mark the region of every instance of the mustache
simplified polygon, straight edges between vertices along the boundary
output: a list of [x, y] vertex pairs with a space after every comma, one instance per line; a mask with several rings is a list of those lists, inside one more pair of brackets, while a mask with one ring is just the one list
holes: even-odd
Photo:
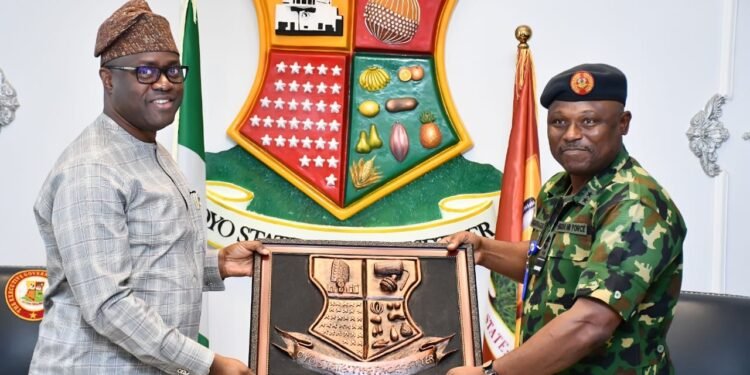
[[582, 151], [591, 152], [590, 148], [586, 147], [586, 146], [575, 143], [570, 143], [572, 144], [565, 144], [559, 147], [560, 152], [573, 151]]

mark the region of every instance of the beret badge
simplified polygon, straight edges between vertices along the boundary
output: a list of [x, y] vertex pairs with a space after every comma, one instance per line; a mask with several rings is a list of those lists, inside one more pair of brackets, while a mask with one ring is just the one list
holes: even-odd
[[581, 70], [576, 72], [571, 76], [570, 83], [570, 87], [573, 92], [581, 96], [589, 94], [593, 90], [595, 81], [593, 76], [589, 72]]

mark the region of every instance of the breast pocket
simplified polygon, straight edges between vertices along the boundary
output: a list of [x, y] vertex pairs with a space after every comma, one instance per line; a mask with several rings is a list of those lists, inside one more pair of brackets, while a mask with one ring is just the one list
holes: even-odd
[[592, 237], [589, 235], [557, 232], [551, 246], [548, 263], [549, 263], [548, 275], [549, 289], [549, 303], [557, 303], [569, 309], [574, 301], [573, 298], [578, 281], [582, 272], [587, 266], [591, 250]]
[[588, 234], [578, 234], [558, 231], [555, 234], [550, 251], [550, 256], [569, 260], [574, 263], [587, 262], [590, 253], [592, 242], [592, 236]]

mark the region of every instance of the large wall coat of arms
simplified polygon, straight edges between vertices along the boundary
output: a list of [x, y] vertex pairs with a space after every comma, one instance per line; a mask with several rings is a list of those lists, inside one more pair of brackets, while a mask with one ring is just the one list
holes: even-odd
[[340, 220], [345, 220], [373, 203], [468, 149], [471, 142], [459, 119], [450, 97], [443, 61], [443, 44], [449, 16], [456, 0], [255, 0], [260, 29], [261, 59], [252, 90], [228, 133], [238, 144], [279, 174]]

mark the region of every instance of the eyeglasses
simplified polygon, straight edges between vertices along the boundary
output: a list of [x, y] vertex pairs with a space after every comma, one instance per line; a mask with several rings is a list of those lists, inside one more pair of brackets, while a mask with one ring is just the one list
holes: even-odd
[[138, 82], [144, 84], [152, 84], [156, 82], [160, 79], [162, 74], [164, 74], [170, 82], [177, 84], [182, 83], [185, 81], [188, 71], [188, 66], [175, 65], [162, 68], [151, 66], [139, 66], [135, 67], [119, 66], [105, 66], [106, 68], [127, 71], [134, 71]]

